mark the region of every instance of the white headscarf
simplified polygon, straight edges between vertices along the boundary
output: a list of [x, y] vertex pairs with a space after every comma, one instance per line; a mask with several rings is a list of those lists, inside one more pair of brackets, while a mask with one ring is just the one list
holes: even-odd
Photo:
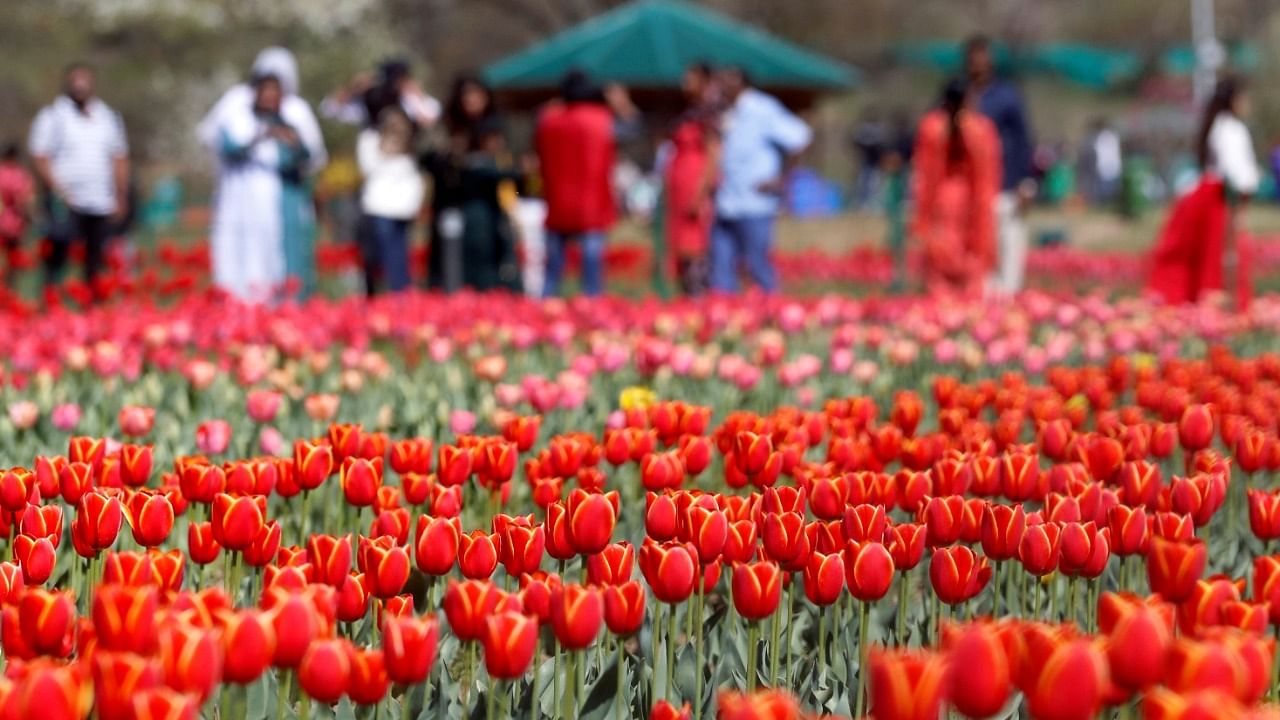
[[[274, 76], [279, 80], [284, 96], [281, 108], [282, 119], [297, 131], [310, 156], [309, 169], [316, 172], [327, 163], [327, 153], [319, 125], [309, 104], [298, 95], [298, 71], [295, 57], [287, 48], [270, 46], [259, 53], [253, 64], [251, 73], [253, 77]], [[239, 83], [231, 88], [222, 96], [197, 127], [197, 135], [203, 144], [216, 150], [220, 141], [220, 127], [236, 114], [252, 114], [255, 92], [248, 83]]]
[[287, 96], [293, 96], [298, 94], [299, 87], [297, 63], [295, 57], [288, 49], [281, 47], [268, 47], [260, 52], [253, 63], [252, 70], [253, 77], [274, 76], [280, 81], [283, 92]]

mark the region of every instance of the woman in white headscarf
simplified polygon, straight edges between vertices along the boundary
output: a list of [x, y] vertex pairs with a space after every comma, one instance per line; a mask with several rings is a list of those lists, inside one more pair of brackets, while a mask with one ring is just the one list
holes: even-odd
[[255, 303], [269, 302], [284, 295], [304, 296], [314, 284], [314, 218], [309, 179], [327, 160], [322, 134], [310, 105], [298, 95], [297, 65], [292, 54], [284, 48], [268, 48], [260, 53], [253, 66], [250, 81], [230, 88], [202, 121], [198, 130], [201, 141], [215, 152], [218, 165], [218, 183], [211, 236], [213, 277], [215, 285], [243, 301]]

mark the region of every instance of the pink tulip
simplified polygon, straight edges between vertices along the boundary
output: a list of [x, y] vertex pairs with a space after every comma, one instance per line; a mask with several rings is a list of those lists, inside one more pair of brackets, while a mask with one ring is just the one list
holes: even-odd
[[51, 421], [55, 428], [63, 432], [70, 432], [74, 430], [79, 423], [82, 413], [79, 405], [72, 403], [63, 403], [55, 406], [51, 412]]
[[272, 422], [282, 404], [283, 396], [278, 392], [270, 390], [255, 390], [248, 393], [246, 397], [246, 412], [255, 423], [264, 424]]
[[456, 409], [451, 412], [449, 419], [450, 430], [456, 435], [465, 435], [470, 433], [475, 429], [476, 423], [476, 416], [471, 412], [466, 410]]
[[232, 431], [231, 425], [227, 421], [219, 419], [203, 421], [196, 429], [196, 445], [200, 452], [207, 455], [219, 455], [225, 452], [230, 443]]
[[27, 400], [12, 403], [8, 406], [7, 410], [9, 418], [16, 429], [23, 430], [27, 430], [34, 426], [39, 420], [39, 408], [33, 401]]

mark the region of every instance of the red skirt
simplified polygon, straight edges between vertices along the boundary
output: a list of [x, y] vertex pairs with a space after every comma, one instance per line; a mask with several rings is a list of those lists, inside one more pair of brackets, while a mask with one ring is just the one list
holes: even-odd
[[[1152, 254], [1152, 267], [1147, 290], [1167, 304], [1196, 303], [1208, 294], [1225, 289], [1226, 276], [1224, 265], [1230, 209], [1226, 200], [1225, 186], [1219, 178], [1206, 177], [1189, 193], [1175, 201]], [[1252, 291], [1248, 271], [1248, 242], [1243, 229], [1237, 229], [1234, 237], [1237, 259], [1235, 284], [1237, 307], [1246, 308]]]

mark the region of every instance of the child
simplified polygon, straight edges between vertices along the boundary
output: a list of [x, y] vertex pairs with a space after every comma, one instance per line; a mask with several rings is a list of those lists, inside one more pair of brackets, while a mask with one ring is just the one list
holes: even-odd
[[6, 286], [12, 287], [21, 242], [30, 221], [34, 192], [34, 183], [31, 175], [21, 162], [18, 145], [9, 142], [0, 153], [0, 240], [6, 256], [5, 279]]
[[368, 291], [371, 296], [379, 289], [395, 292], [407, 289], [411, 282], [409, 267], [409, 233], [411, 224], [420, 211], [425, 191], [425, 183], [419, 172], [413, 150], [414, 128], [407, 115], [398, 106], [388, 106], [380, 112], [377, 127], [364, 130], [357, 141], [357, 159], [364, 182], [361, 198], [361, 209], [366, 217], [367, 246], [364, 253], [370, 285]]

